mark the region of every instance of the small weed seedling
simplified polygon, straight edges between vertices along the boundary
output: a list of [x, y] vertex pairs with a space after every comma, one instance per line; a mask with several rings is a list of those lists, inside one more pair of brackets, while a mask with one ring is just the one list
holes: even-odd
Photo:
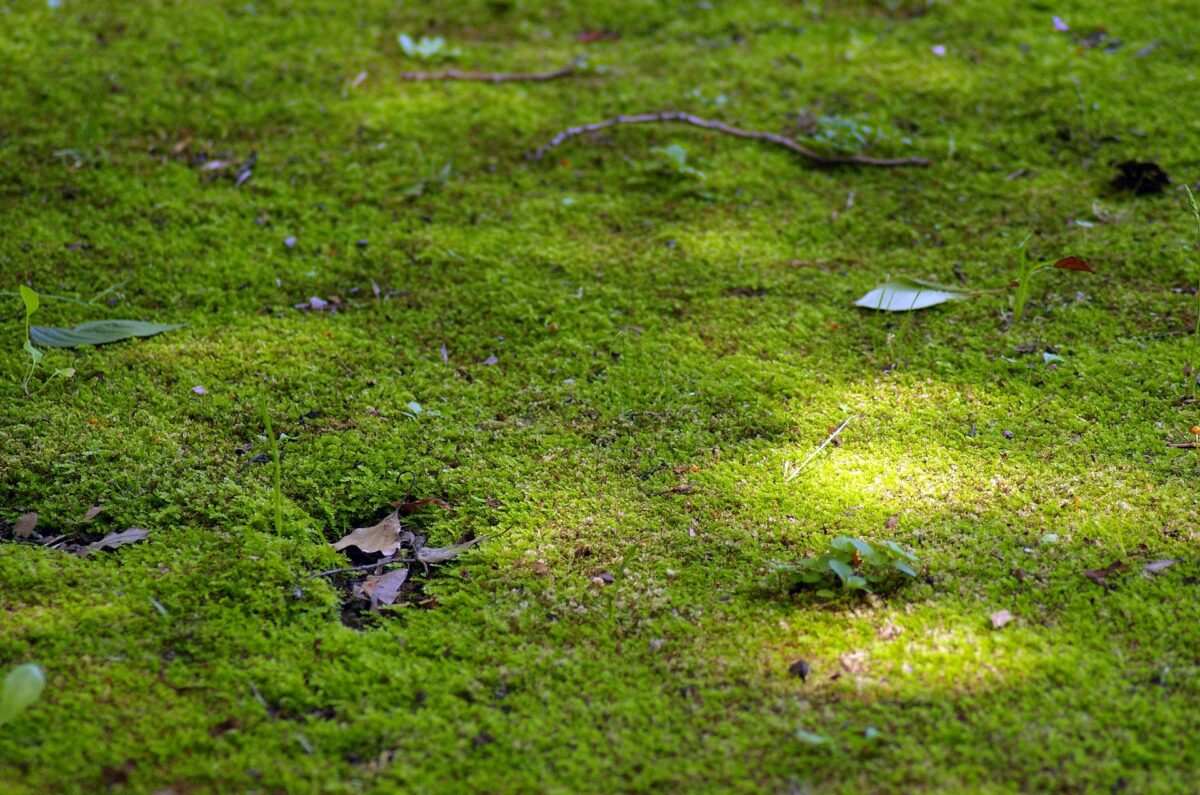
[[656, 147], [649, 150], [660, 158], [656, 166], [667, 170], [681, 177], [695, 178], [700, 181], [706, 180], [706, 174], [688, 164], [689, 156], [687, 150], [679, 144], [672, 144], [666, 147]]
[[455, 58], [462, 54], [460, 49], [448, 49], [444, 37], [429, 37], [423, 36], [419, 39], [415, 40], [406, 34], [398, 34], [398, 43], [406, 56], [423, 61], [447, 60]]
[[[1198, 277], [1198, 284], [1196, 296], [1196, 310], [1197, 316], [1194, 328], [1192, 351], [1192, 372], [1188, 375], [1191, 382], [1191, 395], [1194, 400], [1196, 393], [1196, 381], [1198, 369], [1197, 355], [1200, 350], [1200, 277]], [[1197, 257], [1200, 261], [1200, 208], [1189, 186], [1184, 185], [1184, 190], [1186, 191], [1192, 213], [1196, 223]]]
[[801, 589], [814, 589], [817, 596], [823, 598], [835, 598], [838, 594], [838, 589], [847, 594], [855, 592], [880, 593], [894, 590], [915, 578], [918, 559], [893, 541], [886, 541], [877, 547], [857, 538], [838, 536], [831, 540], [828, 547], [821, 555], [794, 562], [778, 562], [771, 565], [782, 586], [791, 592]]
[[282, 536], [283, 532], [281, 479], [281, 466], [279, 442], [278, 438], [274, 435], [265, 397], [260, 396], [260, 411], [273, 461], [274, 477], [273, 499], [274, 505], [274, 515], [276, 535]]
[[30, 356], [31, 362], [29, 370], [23, 381], [22, 386], [26, 396], [30, 396], [29, 384], [44, 354], [33, 345], [30, 335], [31, 318], [40, 306], [40, 300], [38, 294], [30, 288], [20, 284], [19, 289], [25, 308], [25, 336], [23, 348]]

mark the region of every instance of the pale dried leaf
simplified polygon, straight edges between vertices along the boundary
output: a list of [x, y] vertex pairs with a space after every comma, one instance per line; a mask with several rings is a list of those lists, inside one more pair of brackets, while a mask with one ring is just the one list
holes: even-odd
[[1159, 574], [1171, 566], [1180, 561], [1173, 559], [1164, 559], [1155, 561], [1145, 564], [1143, 570], [1146, 574], [1153, 575]]
[[35, 535], [35, 530], [38, 520], [38, 514], [35, 512], [28, 512], [19, 517], [13, 527], [14, 538], [19, 539], [28, 539]]
[[391, 556], [400, 548], [403, 542], [401, 534], [403, 529], [399, 519], [399, 510], [393, 512], [376, 525], [365, 528], [358, 528], [332, 544], [333, 548], [339, 551], [352, 546], [357, 548], [364, 553], [379, 553], [385, 556]]
[[416, 550], [415, 557], [416, 561], [424, 565], [436, 564], [450, 560], [476, 544], [486, 539], [486, 535], [464, 543], [440, 548], [423, 547]]
[[393, 605], [398, 597], [401, 588], [408, 578], [409, 569], [405, 567], [395, 569], [382, 575], [368, 576], [359, 587], [360, 594], [371, 602], [373, 606], [384, 605]]
[[109, 549], [115, 549], [121, 546], [145, 540], [148, 534], [147, 530], [135, 527], [131, 527], [123, 531], [109, 533], [100, 540], [89, 545], [83, 549], [87, 553]]
[[1000, 610], [990, 614], [990, 620], [994, 629], [1000, 629], [1012, 622], [1014, 618], [1013, 614], [1007, 610]]
[[93, 519], [103, 511], [103, 506], [99, 505], [94, 505], [85, 512], [83, 517], [83, 521], [90, 521]]

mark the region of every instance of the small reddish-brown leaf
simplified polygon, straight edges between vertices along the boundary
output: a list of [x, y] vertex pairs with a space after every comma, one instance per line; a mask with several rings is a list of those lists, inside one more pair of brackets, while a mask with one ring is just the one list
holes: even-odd
[[898, 516], [893, 515], [886, 520], [885, 525], [885, 529], [896, 529], [899, 524]]
[[1101, 585], [1107, 585], [1109, 577], [1129, 569], [1128, 565], [1118, 559], [1105, 568], [1084, 571], [1083, 576]]
[[393, 502], [388, 504], [398, 509], [399, 513], [407, 515], [415, 512], [420, 509], [429, 505], [435, 505], [446, 510], [450, 510], [450, 505], [443, 500], [436, 498], [424, 498], [409, 502]]
[[89, 545], [81, 550], [81, 554], [90, 554], [91, 552], [118, 548], [127, 544], [139, 542], [146, 539], [148, 531], [141, 528], [131, 527], [123, 531], [109, 533], [100, 540]]
[[691, 494], [694, 490], [694, 485], [690, 484], [681, 484], [670, 489], [668, 493], [685, 495], [686, 494]]
[[403, 529], [398, 517], [399, 508], [376, 525], [365, 528], [358, 528], [332, 544], [333, 548], [340, 551], [352, 545], [365, 553], [379, 553], [385, 556], [393, 556], [403, 543], [401, 535]]
[[1073, 256], [1069, 256], [1060, 259], [1054, 263], [1054, 267], [1060, 269], [1076, 271], [1083, 271], [1091, 273], [1095, 273], [1091, 266], [1081, 258]]
[[38, 520], [38, 514], [35, 512], [28, 512], [19, 517], [13, 527], [14, 538], [19, 539], [28, 539], [35, 535], [35, 530]]

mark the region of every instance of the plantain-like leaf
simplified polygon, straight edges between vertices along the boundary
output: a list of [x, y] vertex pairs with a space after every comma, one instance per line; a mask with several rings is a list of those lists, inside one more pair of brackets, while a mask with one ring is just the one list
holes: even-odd
[[31, 326], [29, 336], [35, 344], [58, 348], [73, 348], [88, 345], [100, 345], [124, 340], [136, 337], [147, 337], [179, 328], [181, 325], [164, 325], [131, 320], [102, 320], [84, 323], [72, 328], [62, 328], [39, 326]]
[[970, 294], [959, 289], [907, 276], [900, 276], [872, 290], [856, 301], [855, 305], [864, 308], [885, 311], [908, 311], [922, 309], [934, 306], [950, 301], [970, 297]]
[[14, 719], [39, 697], [45, 685], [45, 674], [37, 664], [23, 664], [12, 669], [5, 678], [0, 693], [0, 725], [4, 725]]

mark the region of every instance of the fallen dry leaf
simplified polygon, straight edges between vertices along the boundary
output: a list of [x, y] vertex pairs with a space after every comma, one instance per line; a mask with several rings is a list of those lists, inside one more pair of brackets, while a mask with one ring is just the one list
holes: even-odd
[[602, 571], [590, 577], [590, 581], [594, 584], [602, 587], [613, 584], [615, 580], [614, 576], [610, 573], [606, 571]]
[[684, 495], [693, 493], [695, 486], [692, 484], [681, 484], [670, 489], [667, 493]]
[[408, 578], [409, 569], [405, 567], [395, 569], [384, 574], [369, 576], [358, 586], [357, 591], [374, 606], [385, 605], [393, 605], [398, 597], [401, 588]]
[[90, 521], [93, 519], [103, 511], [103, 506], [99, 505], [94, 505], [85, 512], [83, 517], [83, 521]]
[[841, 654], [838, 658], [839, 662], [845, 671], [853, 675], [861, 675], [865, 673], [867, 669], [867, 655], [865, 651], [859, 651]]
[[1143, 568], [1144, 573], [1151, 575], [1155, 575], [1159, 574], [1171, 566], [1180, 561], [1173, 559], [1164, 559], [1145, 564]]
[[87, 554], [91, 552], [118, 548], [125, 545], [142, 541], [147, 538], [148, 531], [141, 528], [131, 527], [123, 531], [115, 531], [108, 534], [98, 541], [88, 545], [81, 550], [81, 554]]
[[482, 536], [463, 543], [440, 548], [422, 547], [415, 551], [415, 560], [425, 566], [445, 562], [457, 556], [471, 547], [487, 538], [487, 536]]
[[1012, 622], [1014, 617], [1009, 610], [998, 610], [990, 615], [991, 626], [995, 629], [1000, 629]]
[[13, 527], [14, 538], [19, 539], [27, 539], [35, 535], [35, 530], [38, 520], [38, 514], [35, 512], [28, 512], [19, 517]]
[[1083, 572], [1083, 576], [1101, 585], [1108, 585], [1108, 578], [1120, 572], [1127, 571], [1129, 567], [1122, 561], [1118, 561], [1113, 562], [1107, 567], [1101, 569], [1087, 570]]
[[385, 556], [393, 556], [405, 540], [402, 536], [403, 529], [399, 519], [399, 508], [376, 525], [365, 528], [357, 528], [331, 545], [334, 549], [340, 551], [352, 546], [357, 548], [364, 553], [379, 553]]

